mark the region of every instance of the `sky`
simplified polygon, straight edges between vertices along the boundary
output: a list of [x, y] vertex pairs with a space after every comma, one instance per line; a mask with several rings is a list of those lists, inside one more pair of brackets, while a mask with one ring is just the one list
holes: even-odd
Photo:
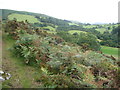
[[118, 21], [118, 3], [120, 0], [0, 0], [0, 9], [9, 9], [21, 11], [25, 11], [39, 13], [48, 15], [56, 18], [69, 20], [78, 21], [84, 23], [117, 23]]

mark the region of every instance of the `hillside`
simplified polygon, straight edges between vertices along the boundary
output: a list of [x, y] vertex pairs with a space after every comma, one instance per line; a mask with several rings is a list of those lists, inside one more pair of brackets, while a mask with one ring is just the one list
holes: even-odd
[[118, 43], [119, 43], [118, 40], [118, 35], [117, 33], [113, 33], [115, 32], [117, 28], [120, 29], [116, 26], [118, 26], [120, 25], [116, 23], [102, 24], [96, 24], [82, 23], [66, 20], [59, 19], [49, 16], [42, 14], [33, 13], [29, 12], [21, 11], [22, 12], [12, 10], [8, 10], [4, 9], [2, 10], [3, 16], [3, 21], [6, 20], [12, 20], [16, 19], [18, 21], [26, 21], [30, 24], [31, 24], [32, 27], [30, 28], [37, 29], [45, 30], [49, 33], [54, 33], [55, 35], [57, 31], [63, 31], [70, 32], [74, 32], [75, 29], [77, 32], [81, 32], [82, 31], [91, 33], [95, 35], [99, 40], [101, 45], [106, 46], [117, 48], [119, 48], [120, 47]]
[[70, 21], [57, 19], [52, 17], [50, 17], [45, 15], [25, 12], [11, 11], [7, 12], [5, 9], [6, 19], [4, 18], [2, 23], [3, 27], [2, 26], [3, 34], [3, 54], [2, 59], [3, 65], [2, 70], [7, 73], [11, 73], [11, 78], [2, 82], [3, 88], [119, 88], [119, 78], [120, 80], [119, 74], [120, 76], [119, 60], [112, 56], [107, 55], [103, 54], [100, 50], [100, 43], [97, 41], [98, 37], [94, 34], [90, 32], [87, 32], [87, 29], [83, 28], [83, 24], [69, 24], [73, 22]]

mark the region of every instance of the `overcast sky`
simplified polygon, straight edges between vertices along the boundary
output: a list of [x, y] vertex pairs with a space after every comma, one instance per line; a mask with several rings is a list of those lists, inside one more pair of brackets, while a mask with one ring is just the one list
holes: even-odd
[[72, 20], [81, 22], [86, 23], [94, 23], [98, 22], [107, 23], [114, 23], [118, 22], [118, 1], [120, 1], [120, 0], [0, 0], [0, 9], [9, 9], [23, 11], [27, 11], [32, 12], [45, 14], [51, 16], [62, 19]]

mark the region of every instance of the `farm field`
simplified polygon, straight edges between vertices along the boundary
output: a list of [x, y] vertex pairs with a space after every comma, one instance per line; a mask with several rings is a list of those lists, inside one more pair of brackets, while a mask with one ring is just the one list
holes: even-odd
[[[98, 31], [103, 34], [106, 30], [105, 28], [98, 28], [100, 29], [95, 29]], [[111, 32], [110, 29], [109, 32]]]
[[78, 24], [74, 23], [69, 23], [69, 25], [73, 25], [80, 26]]
[[87, 28], [93, 28], [97, 26], [95, 25], [89, 25], [85, 26], [85, 25], [82, 27]]
[[84, 31], [75, 30], [71, 30], [67, 32], [71, 34], [76, 33], [80, 34], [82, 32], [83, 33], [87, 33]]
[[35, 16], [21, 14], [12, 14], [8, 16], [9, 21], [10, 20], [14, 20], [12, 19], [16, 18], [18, 22], [19, 21], [25, 21], [26, 20], [30, 23], [39, 23], [41, 22], [36, 19], [38, 18], [33, 17]]
[[43, 29], [49, 29], [51, 31], [56, 31], [56, 29], [50, 26], [46, 26], [48, 27], [43, 27]]
[[56, 31], [47, 31], [47, 33], [56, 34]]
[[118, 57], [118, 48], [115, 48], [106, 46], [102, 46], [101, 49], [101, 51], [105, 54], [112, 55], [116, 57]]

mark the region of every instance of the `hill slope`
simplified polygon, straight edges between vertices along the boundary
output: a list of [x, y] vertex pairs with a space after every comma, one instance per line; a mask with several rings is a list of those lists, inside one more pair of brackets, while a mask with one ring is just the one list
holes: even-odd
[[[18, 19], [18, 21], [26, 21], [30, 24], [31, 24], [32, 27], [30, 28], [37, 29], [45, 30], [49, 33], [54, 33], [55, 35], [57, 31], [67, 31], [74, 32], [74, 30], [78, 30], [76, 31], [80, 32], [82, 31], [94, 34], [99, 40], [101, 45], [113, 47], [119, 48], [120, 46], [118, 43], [119, 43], [117, 39], [118, 37], [117, 33], [114, 33], [115, 30], [119, 24], [115, 23], [117, 24], [112, 23], [108, 24], [97, 24], [93, 25], [88, 23], [86, 24], [87, 23], [82, 23], [66, 20], [59, 19], [49, 16], [42, 14], [28, 12], [22, 11], [21, 12], [19, 11], [10, 10], [2, 9], [1, 12], [2, 10], [3, 22], [5, 21], [3, 20], [7, 20]], [[22, 17], [24, 18], [19, 18]], [[15, 15], [16, 14], [18, 15]]]
[[[5, 72], [9, 71], [9, 72], [13, 77], [3, 82], [3, 87], [8, 87], [10, 88], [19, 86], [24, 88], [27, 87], [52, 88], [104, 88], [118, 88], [119, 86], [118, 79], [119, 81], [119, 74], [118, 70], [120, 69], [118, 66], [119, 65], [117, 59], [105, 55], [98, 52], [97, 52], [90, 50], [83, 52], [83, 48], [73, 43], [69, 43], [60, 37], [56, 35], [48, 33], [44, 30], [36, 29], [31, 29], [30, 24], [27, 22], [21, 22], [14, 20], [12, 21], [5, 21], [7, 22], [2, 24], [4, 24], [3, 32], [3, 38], [5, 42], [4, 42], [6, 45], [3, 50], [5, 53], [3, 59], [5, 61], [3, 65], [3, 70], [5, 70]], [[23, 73], [23, 70], [25, 70], [26, 74]], [[11, 69], [12, 73], [9, 69]]]

